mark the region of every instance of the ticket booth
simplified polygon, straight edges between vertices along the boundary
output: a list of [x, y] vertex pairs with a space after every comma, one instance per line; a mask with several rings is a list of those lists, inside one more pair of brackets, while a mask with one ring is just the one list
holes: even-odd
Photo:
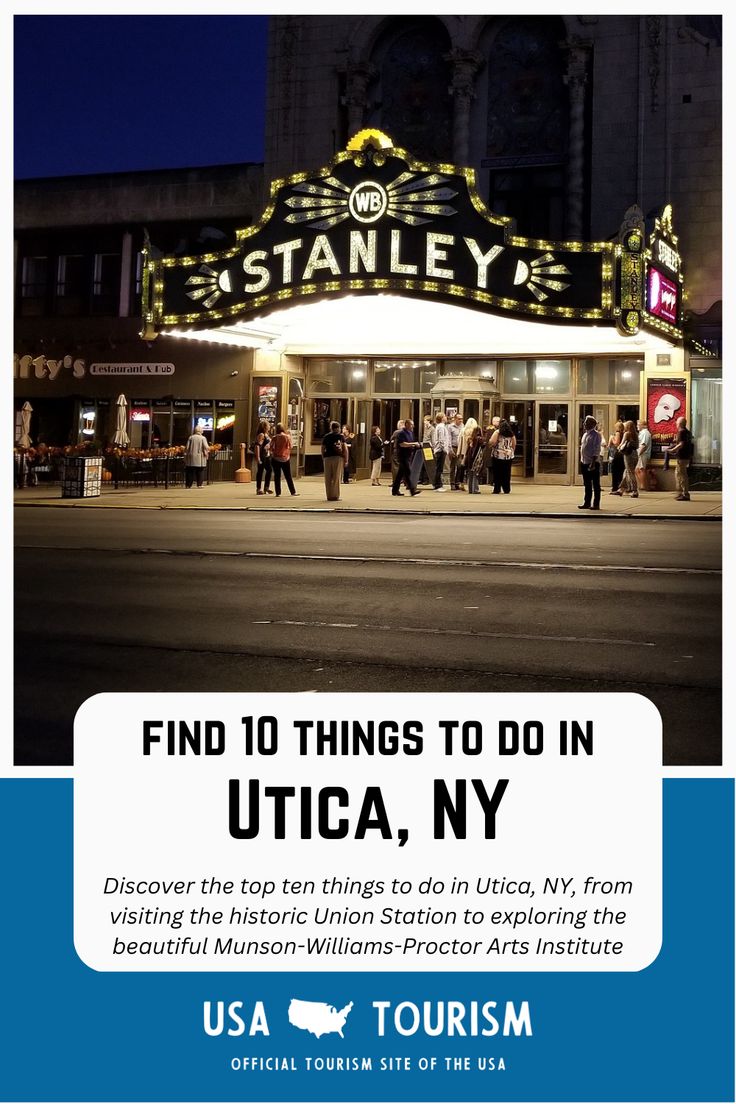
[[481, 427], [489, 426], [495, 405], [500, 397], [494, 376], [460, 375], [442, 375], [430, 391], [432, 414], [443, 412], [449, 417], [460, 414], [464, 422], [473, 417]]

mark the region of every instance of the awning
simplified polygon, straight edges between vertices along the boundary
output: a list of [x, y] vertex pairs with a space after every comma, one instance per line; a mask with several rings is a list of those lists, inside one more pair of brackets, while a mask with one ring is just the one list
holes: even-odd
[[164, 335], [249, 348], [265, 348], [293, 355], [358, 355], [491, 356], [495, 357], [530, 356], [594, 356], [624, 354], [640, 356], [649, 351], [670, 351], [676, 343], [662, 335], [643, 330], [632, 336], [625, 336], [609, 323], [564, 326], [541, 320], [530, 321], [477, 311], [471, 308], [395, 295], [364, 295], [292, 305], [247, 322], [236, 322], [202, 330], [163, 329]]

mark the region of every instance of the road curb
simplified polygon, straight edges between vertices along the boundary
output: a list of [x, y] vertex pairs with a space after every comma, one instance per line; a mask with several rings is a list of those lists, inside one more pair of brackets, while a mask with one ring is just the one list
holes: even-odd
[[596, 524], [601, 519], [645, 521], [722, 522], [722, 515], [646, 514], [619, 511], [590, 513], [576, 511], [512, 511], [496, 512], [410, 508], [356, 507], [299, 506], [223, 505], [185, 505], [126, 503], [93, 503], [81, 500], [60, 502], [51, 501], [15, 502], [14, 506], [21, 508], [70, 509], [178, 511], [185, 512], [255, 512], [265, 514], [321, 514], [469, 518], [518, 519], [522, 518], [587, 521]]

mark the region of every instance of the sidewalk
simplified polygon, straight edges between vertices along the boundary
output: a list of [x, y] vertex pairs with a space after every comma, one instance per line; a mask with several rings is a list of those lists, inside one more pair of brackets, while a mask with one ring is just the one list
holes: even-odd
[[449, 491], [438, 493], [427, 487], [416, 498], [405, 494], [401, 501], [391, 495], [390, 482], [384, 478], [382, 487], [372, 487], [368, 479], [342, 486], [340, 502], [326, 502], [323, 479], [320, 475], [305, 477], [295, 482], [299, 497], [290, 497], [287, 488], [278, 500], [275, 495], [257, 496], [255, 483], [214, 483], [201, 488], [121, 487], [116, 491], [111, 485], [103, 485], [101, 496], [84, 499], [62, 498], [60, 485], [40, 486], [14, 491], [14, 505], [86, 509], [155, 509], [365, 513], [426, 515], [496, 516], [577, 518], [593, 524], [601, 517], [704, 520], [720, 521], [722, 517], [722, 492], [692, 491], [690, 502], [676, 502], [673, 492], [642, 492], [637, 499], [613, 497], [604, 488], [600, 514], [576, 509], [582, 498], [582, 487], [564, 487], [515, 482], [510, 495], [493, 495], [485, 485], [478, 495]]

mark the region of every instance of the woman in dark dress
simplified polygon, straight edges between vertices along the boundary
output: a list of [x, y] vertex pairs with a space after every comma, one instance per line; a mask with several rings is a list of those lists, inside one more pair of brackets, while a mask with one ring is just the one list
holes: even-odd
[[266, 420], [261, 420], [258, 425], [255, 443], [255, 457], [257, 466], [256, 479], [257, 495], [271, 494], [274, 492], [270, 488], [272, 473], [270, 450], [271, 439], [269, 433], [270, 426]]
[[352, 446], [356, 435], [349, 425], [342, 425], [342, 432], [347, 450], [343, 473], [343, 483], [350, 483], [351, 471], [355, 473], [355, 463], [352, 457]]
[[624, 425], [622, 421], [617, 421], [613, 431], [608, 440], [608, 446], [609, 464], [611, 475], [611, 489], [610, 494], [616, 494], [620, 485], [624, 470], [625, 464], [623, 455], [619, 450], [622, 442], [624, 430]]

